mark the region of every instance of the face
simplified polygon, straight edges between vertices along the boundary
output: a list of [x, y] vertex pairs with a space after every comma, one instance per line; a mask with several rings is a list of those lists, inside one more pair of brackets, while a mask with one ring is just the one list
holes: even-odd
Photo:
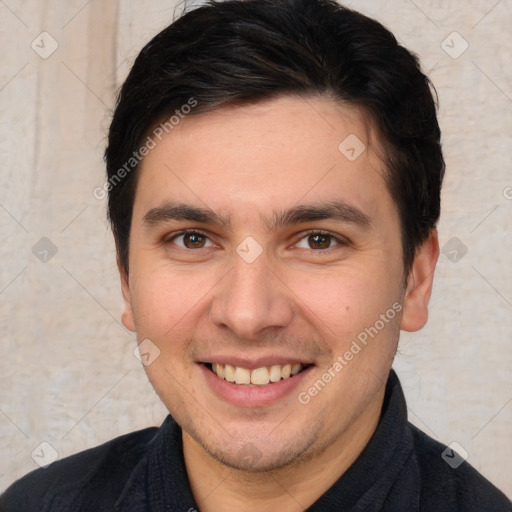
[[144, 367], [153, 386], [184, 432], [184, 441], [197, 444], [204, 453], [230, 467], [254, 471], [277, 468], [307, 460], [343, 439], [347, 432], [380, 412], [384, 386], [396, 348], [401, 324], [412, 331], [424, 321], [415, 304], [414, 284], [404, 290], [399, 218], [384, 181], [384, 165], [377, 155], [378, 139], [360, 111], [325, 98], [282, 97], [253, 105], [225, 108], [183, 119], [142, 161], [134, 204], [129, 251], [129, 276], [122, 272], [124, 303], [123, 323], [151, 348], [153, 362]]

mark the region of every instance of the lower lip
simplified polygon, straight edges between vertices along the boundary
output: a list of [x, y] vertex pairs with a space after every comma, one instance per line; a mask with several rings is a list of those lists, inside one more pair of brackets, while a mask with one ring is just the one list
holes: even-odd
[[219, 398], [236, 406], [243, 407], [259, 407], [271, 404], [291, 394], [300, 384], [313, 367], [309, 367], [296, 375], [265, 386], [257, 387], [251, 387], [244, 385], [238, 385], [221, 379], [203, 364], [198, 364], [206, 380], [208, 386]]

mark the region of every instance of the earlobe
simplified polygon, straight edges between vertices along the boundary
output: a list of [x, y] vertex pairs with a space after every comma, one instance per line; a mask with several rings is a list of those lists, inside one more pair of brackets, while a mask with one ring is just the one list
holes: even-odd
[[118, 258], [117, 263], [120, 276], [121, 285], [121, 289], [123, 298], [124, 305], [123, 310], [121, 317], [122, 324], [129, 330], [133, 332], [136, 332], [134, 319], [131, 302], [131, 293], [130, 288], [129, 277], [128, 273], [124, 268]]
[[408, 277], [407, 286], [404, 299], [404, 311], [401, 324], [401, 329], [410, 332], [419, 330], [426, 324], [428, 317], [428, 305], [432, 291], [434, 272], [439, 255], [439, 246], [437, 230], [433, 228], [430, 233], [428, 238], [417, 251]]

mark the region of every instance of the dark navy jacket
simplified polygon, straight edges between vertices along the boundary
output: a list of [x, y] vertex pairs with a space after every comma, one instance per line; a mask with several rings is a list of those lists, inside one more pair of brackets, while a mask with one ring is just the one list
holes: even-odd
[[[376, 431], [361, 455], [333, 486], [307, 510], [314, 512], [420, 512], [512, 512], [512, 504], [503, 494], [466, 462], [459, 465], [460, 457], [407, 422], [407, 411], [402, 389], [395, 372], [391, 371], [387, 385], [381, 418]], [[0, 512], [95, 512], [112, 511], [135, 512], [185, 512], [200, 511], [190, 491], [183, 457], [181, 429], [169, 415], [160, 428], [150, 428], [119, 437], [105, 444], [55, 462], [45, 469], [35, 470], [13, 484], [0, 498]]]

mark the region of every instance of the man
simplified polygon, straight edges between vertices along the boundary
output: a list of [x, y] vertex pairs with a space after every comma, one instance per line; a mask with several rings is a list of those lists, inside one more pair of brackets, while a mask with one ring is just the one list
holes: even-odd
[[380, 24], [328, 0], [238, 0], [212, 3], [189, 12], [159, 34], [142, 50], [122, 88], [112, 122], [106, 154], [110, 218], [116, 242], [124, 302], [123, 324], [136, 334], [148, 377], [171, 414], [161, 426], [130, 434], [33, 472], [11, 486], [0, 500], [2, 510], [243, 511], [512, 511], [510, 501], [466, 462], [451, 466], [441, 456], [446, 449], [407, 422], [405, 400], [396, 374], [391, 369], [401, 330], [416, 331], [425, 325], [439, 247], [436, 233], [444, 168], [436, 110], [428, 79], [421, 73], [417, 60]]

